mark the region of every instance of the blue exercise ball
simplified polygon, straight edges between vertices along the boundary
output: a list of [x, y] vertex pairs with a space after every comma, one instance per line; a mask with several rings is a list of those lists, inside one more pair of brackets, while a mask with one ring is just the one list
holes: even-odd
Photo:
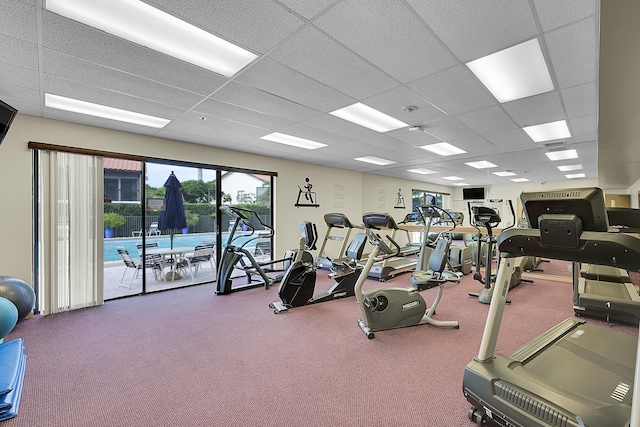
[[22, 280], [13, 277], [5, 276], [0, 276], [0, 297], [6, 298], [14, 304], [18, 311], [18, 320], [22, 320], [31, 313], [35, 305], [35, 294], [33, 288], [27, 283]]
[[9, 300], [0, 296], [0, 342], [2, 342], [5, 336], [13, 329], [16, 324], [18, 320], [18, 311], [15, 305]]

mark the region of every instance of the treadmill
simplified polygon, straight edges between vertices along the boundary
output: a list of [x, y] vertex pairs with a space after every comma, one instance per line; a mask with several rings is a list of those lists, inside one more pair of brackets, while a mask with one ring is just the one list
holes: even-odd
[[[628, 272], [618, 267], [586, 263], [582, 264], [574, 263], [573, 270], [574, 300], [574, 311], [576, 315], [604, 318], [609, 322], [618, 322], [638, 325], [640, 317], [640, 296], [631, 281]], [[639, 231], [640, 223], [640, 210], [629, 208], [606, 208], [610, 230], [619, 233], [634, 233]]]
[[[347, 216], [341, 213], [328, 213], [323, 216], [327, 227], [328, 227], [316, 261], [316, 266], [319, 268], [329, 270], [333, 268], [334, 262], [338, 262], [342, 260], [348, 261], [351, 259], [347, 257], [346, 250], [349, 243], [349, 238], [353, 228], [362, 228], [356, 226], [351, 223]], [[340, 248], [338, 255], [333, 259], [328, 256], [325, 251], [325, 248], [329, 240], [342, 242]], [[345, 230], [341, 234], [335, 233], [336, 230]]]
[[[402, 255], [394, 257], [386, 258], [380, 261], [375, 262], [371, 268], [368, 277], [384, 281], [404, 272], [415, 271], [417, 263], [417, 258], [411, 258]], [[366, 229], [390, 229], [392, 240], [395, 236], [395, 232], [400, 228], [395, 221], [388, 213], [365, 213], [363, 216], [363, 222]]]
[[514, 259], [520, 256], [533, 256], [619, 267], [633, 272], [640, 270], [640, 240], [627, 234], [609, 232], [602, 190], [598, 188], [585, 188], [540, 192], [523, 193], [521, 197], [531, 229], [513, 228], [502, 232], [497, 240], [501, 261], [478, 355], [464, 368], [463, 393], [472, 406], [467, 416], [480, 426], [565, 427], [640, 427], [640, 394], [633, 392], [636, 372], [640, 373], [637, 337], [606, 328], [590, 325], [578, 318], [568, 318], [509, 355], [494, 354], [507, 297], [510, 278], [514, 270]]

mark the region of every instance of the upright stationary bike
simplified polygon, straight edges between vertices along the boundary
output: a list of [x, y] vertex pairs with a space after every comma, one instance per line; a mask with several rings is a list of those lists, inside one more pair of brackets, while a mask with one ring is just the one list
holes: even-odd
[[[382, 237], [374, 231], [379, 229], [376, 219], [380, 218], [380, 214], [372, 213], [363, 215], [363, 221], [365, 225], [367, 237], [373, 248], [355, 286], [355, 292], [361, 315], [358, 324], [368, 338], [373, 339], [376, 331], [426, 324], [443, 327], [459, 328], [459, 322], [437, 320], [432, 318], [442, 296], [444, 284], [450, 281], [455, 281], [459, 280], [458, 276], [443, 274], [447, 262], [450, 239], [438, 239], [436, 246], [432, 251], [429, 257], [429, 271], [417, 271], [412, 274], [411, 281], [413, 286], [408, 288], [390, 287], [380, 288], [366, 292], [361, 289], [374, 262], [378, 260], [395, 256], [400, 252], [400, 247], [389, 235], [385, 238], [392, 244], [393, 249], [387, 245]], [[438, 287], [438, 293], [432, 305], [428, 306], [419, 291]], [[432, 209], [441, 209], [434, 206], [418, 208], [426, 223], [432, 219]], [[421, 257], [427, 249], [428, 233], [423, 233], [423, 240], [421, 248]]]

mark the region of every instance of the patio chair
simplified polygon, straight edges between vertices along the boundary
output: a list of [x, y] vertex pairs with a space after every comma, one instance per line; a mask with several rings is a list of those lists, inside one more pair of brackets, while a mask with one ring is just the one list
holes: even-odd
[[[174, 260], [170, 258], [168, 260], [161, 255], [155, 254], [149, 255], [148, 253], [145, 258], [145, 261], [148, 268], [152, 268], [154, 272], [154, 277], [157, 281], [160, 274], [165, 281], [166, 281], [164, 274], [164, 268], [169, 267], [173, 264]], [[144, 246], [147, 250], [148, 249], [158, 248], [158, 242], [146, 242]], [[143, 244], [139, 242], [136, 246], [138, 250], [140, 256], [142, 256], [142, 252]]]
[[[161, 235], [161, 230], [158, 229], [158, 224], [157, 222], [153, 222], [150, 226], [148, 232], [147, 231], [147, 236], [157, 236]], [[143, 233], [142, 229], [138, 231], [132, 231], [132, 236], [135, 237], [141, 237]]]
[[[159, 272], [162, 272], [160, 265], [154, 262], [142, 263], [140, 259], [133, 259], [126, 248], [122, 246], [118, 246], [116, 249], [118, 253], [121, 257], [126, 267], [120, 280], [119, 286], [124, 286], [130, 289], [134, 280], [139, 276], [141, 270], [146, 267], [151, 269], [154, 274], [154, 277], [157, 281]], [[123, 284], [124, 278], [127, 272], [131, 268], [135, 270], [128, 285]]]
[[178, 259], [177, 267], [184, 270], [188, 268], [192, 281], [194, 282], [199, 269], [200, 265], [208, 262], [213, 270], [215, 269], [214, 262], [214, 243], [210, 242], [201, 242], [195, 248], [193, 254], [184, 256]]

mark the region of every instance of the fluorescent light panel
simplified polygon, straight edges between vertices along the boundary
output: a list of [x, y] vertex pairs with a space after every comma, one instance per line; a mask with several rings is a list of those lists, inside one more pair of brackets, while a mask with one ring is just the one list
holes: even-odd
[[446, 176], [448, 177], [443, 177], [443, 179], [450, 180], [450, 181], [463, 180], [463, 178], [455, 176]]
[[447, 156], [466, 153], [467, 152], [446, 142], [441, 142], [443, 143], [439, 143], [421, 146], [420, 148], [430, 151], [441, 156]]
[[468, 67], [496, 98], [501, 103], [507, 102], [551, 91], [554, 87], [541, 49], [537, 38], [467, 63]]
[[571, 171], [580, 170], [582, 169], [582, 165], [580, 164], [575, 164], [573, 165], [566, 165], [558, 166], [558, 169], [563, 172], [567, 172]]
[[509, 171], [503, 171], [501, 172], [496, 172], [492, 173], [494, 174], [501, 177], [513, 176], [517, 175], [513, 172]]
[[542, 124], [524, 127], [523, 129], [531, 138], [535, 142], [541, 142], [554, 140], [571, 137], [571, 135], [565, 120], [558, 121], [552, 122]]
[[354, 160], [373, 164], [382, 166], [396, 163], [396, 162], [385, 159], [379, 158], [372, 156], [367, 156], [363, 157], [355, 158]]
[[511, 181], [516, 182], [527, 182], [530, 180], [526, 178], [514, 178], [512, 179], [511, 180]]
[[141, 1], [131, 0], [46, 0], [46, 6], [48, 10], [104, 31], [111, 34], [229, 77], [257, 58], [255, 54], [217, 37], [205, 31]]
[[472, 162], [464, 163], [467, 165], [474, 168], [479, 169], [483, 169], [496, 167], [498, 166], [488, 161], [475, 161], [477, 162]]
[[577, 173], [575, 174], [566, 174], [565, 177], [569, 179], [584, 178], [586, 177], [585, 173]]
[[566, 150], [546, 152], [545, 155], [552, 161], [564, 160], [569, 159], [578, 158], [577, 150], [575, 149], [568, 149]]
[[470, 184], [465, 183], [454, 183], [454, 185], [459, 186], [466, 186]]
[[434, 174], [438, 172], [436, 172], [428, 169], [421, 168], [417, 168], [419, 169], [412, 169], [406, 170], [409, 172], [426, 175], [430, 174]]
[[381, 112], [361, 103], [356, 103], [349, 106], [334, 111], [329, 113], [335, 116], [351, 122], [368, 128], [381, 133], [409, 126], [409, 125]]
[[45, 93], [45, 106], [48, 107], [98, 117], [125, 122], [155, 128], [161, 128], [168, 124], [171, 120], [166, 119], [130, 111], [74, 99], [48, 93]]
[[275, 132], [270, 134], [263, 136], [259, 139], [262, 139], [292, 146], [312, 150], [328, 146], [322, 143], [298, 137], [277, 132]]

